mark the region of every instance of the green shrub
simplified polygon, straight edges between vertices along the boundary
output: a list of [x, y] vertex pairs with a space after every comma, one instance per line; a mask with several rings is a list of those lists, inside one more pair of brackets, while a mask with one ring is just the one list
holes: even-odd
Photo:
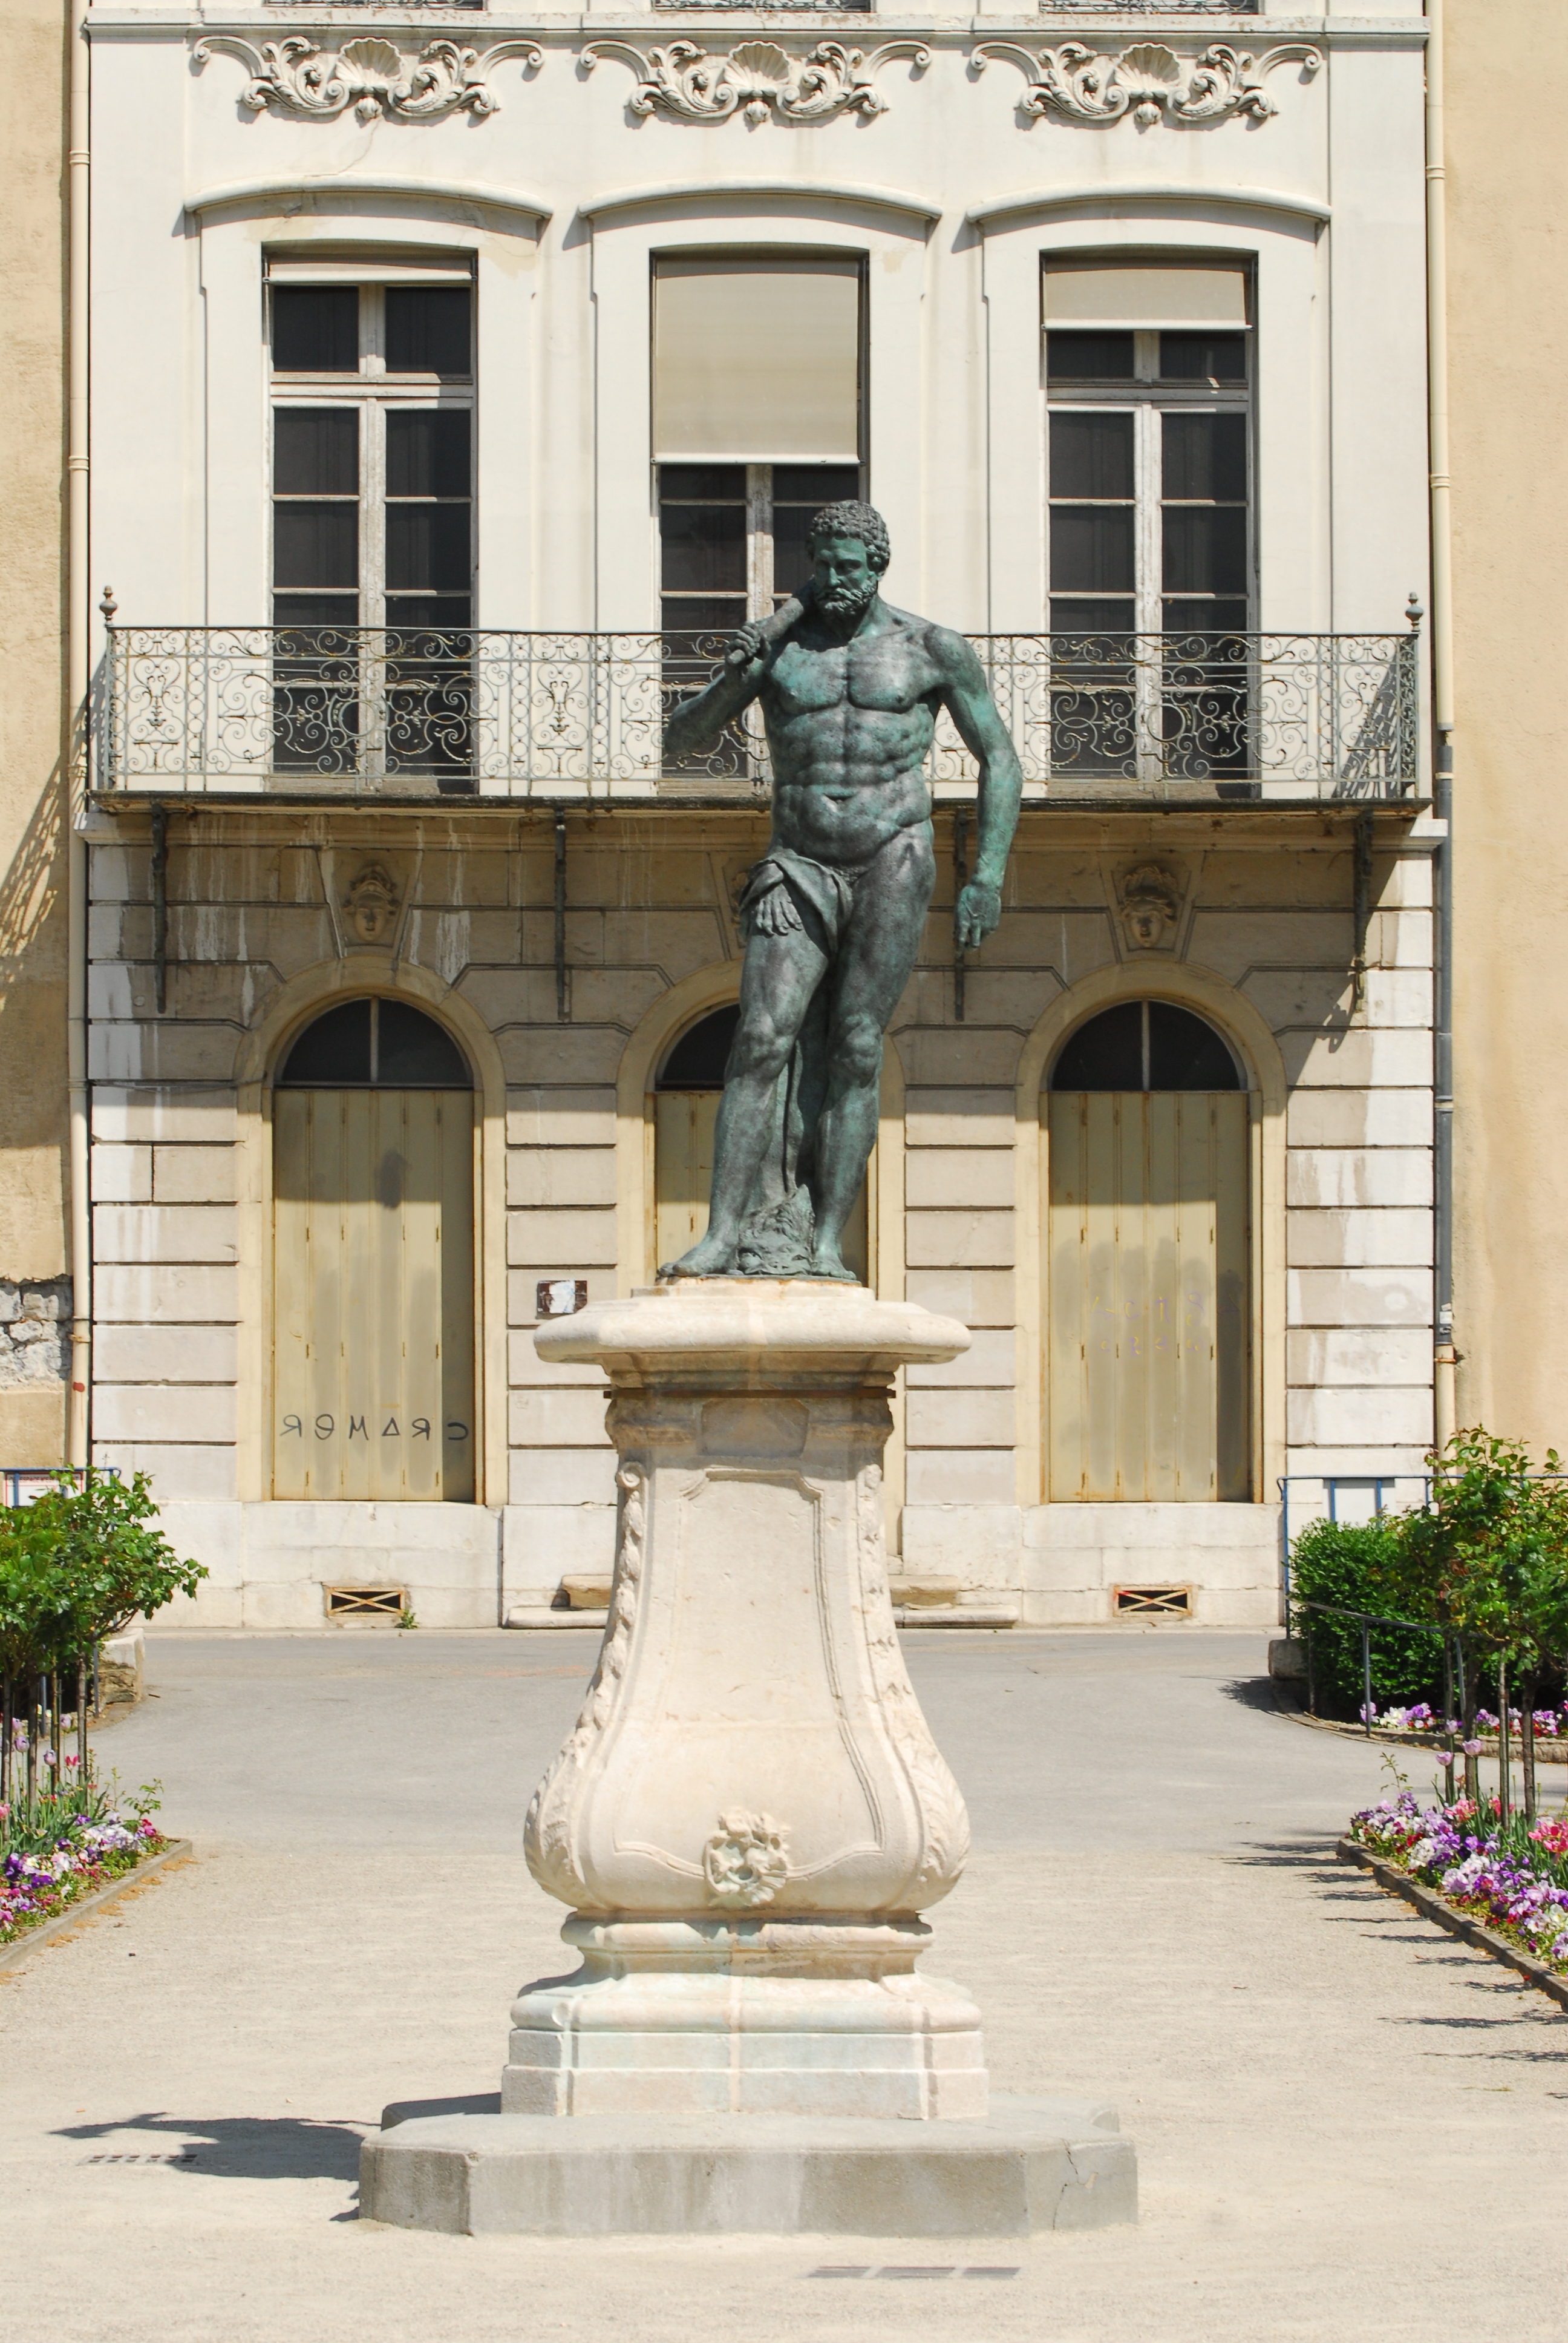
[[[1359, 1524], [1316, 1521], [1294, 1541], [1292, 1556], [1292, 1595], [1354, 1611], [1410, 1615], [1397, 1597], [1404, 1539], [1402, 1515]], [[1358, 1622], [1316, 1611], [1292, 1610], [1292, 1633], [1311, 1639], [1317, 1713], [1359, 1720], [1363, 1696], [1362, 1638]], [[1373, 1703], [1379, 1708], [1426, 1701], [1441, 1711], [1443, 1696], [1442, 1647], [1437, 1636], [1376, 1625], [1370, 1630]]]
[[67, 1473], [28, 1507], [0, 1508], [0, 1673], [15, 1680], [86, 1664], [95, 1644], [164, 1606], [178, 1593], [192, 1594], [207, 1573], [203, 1565], [180, 1558], [156, 1526], [157, 1512], [146, 1474], [137, 1472], [128, 1483], [89, 1468], [79, 1485]]

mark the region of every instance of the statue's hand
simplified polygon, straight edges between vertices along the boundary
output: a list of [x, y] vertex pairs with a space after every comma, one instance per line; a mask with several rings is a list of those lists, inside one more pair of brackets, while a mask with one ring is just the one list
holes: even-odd
[[760, 619], [746, 622], [733, 636], [725, 654], [725, 666], [732, 670], [747, 667], [761, 654], [765, 639]]
[[787, 888], [780, 884], [761, 894], [749, 907], [749, 919], [752, 931], [775, 936], [784, 935], [800, 930], [803, 924], [799, 911]]
[[1000, 890], [977, 880], [968, 882], [961, 890], [955, 910], [955, 936], [960, 948], [966, 949], [977, 946], [999, 926], [1001, 914]]

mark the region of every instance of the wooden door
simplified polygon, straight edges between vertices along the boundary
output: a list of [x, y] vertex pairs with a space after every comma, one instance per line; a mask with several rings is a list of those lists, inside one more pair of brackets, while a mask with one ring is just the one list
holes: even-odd
[[275, 1293], [274, 1493], [276, 1498], [471, 1501], [475, 1495], [473, 1166], [473, 1097], [468, 1091], [279, 1089], [274, 1093]]
[[1050, 1496], [1053, 1502], [1116, 1501], [1211, 1502], [1251, 1499], [1248, 1111], [1243, 1092], [1058, 1091], [1048, 1096]]
[[[655, 1095], [655, 1215], [656, 1266], [675, 1261], [699, 1241], [708, 1228], [716, 1122], [722, 1092], [713, 1089], [696, 1091], [660, 1091]], [[862, 1184], [845, 1231], [842, 1249], [845, 1262], [866, 1282], [869, 1253], [867, 1184]]]

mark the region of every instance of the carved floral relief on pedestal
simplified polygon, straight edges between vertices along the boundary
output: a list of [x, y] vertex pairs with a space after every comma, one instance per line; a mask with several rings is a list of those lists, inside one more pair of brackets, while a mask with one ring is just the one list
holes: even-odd
[[500, 102], [484, 77], [490, 67], [508, 57], [519, 57], [529, 70], [542, 65], [542, 53], [534, 42], [505, 41], [480, 51], [445, 38], [427, 42], [415, 56], [406, 56], [390, 38], [373, 35], [346, 41], [335, 53], [300, 34], [257, 44], [233, 34], [209, 32], [192, 47], [192, 63], [199, 71], [215, 53], [236, 56], [250, 75], [238, 102], [245, 109], [333, 120], [349, 110], [364, 125], [381, 117], [407, 121], [437, 119], [461, 110], [478, 119], [498, 112]]
[[819, 43], [803, 57], [791, 55], [779, 44], [759, 41], [741, 44], [727, 54], [709, 54], [694, 42], [683, 39], [644, 52], [618, 40], [589, 43], [581, 55], [581, 69], [588, 74], [607, 55], [628, 64], [638, 81], [628, 103], [629, 112], [642, 117], [659, 112], [685, 120], [722, 121], [738, 112], [752, 129], [771, 119], [794, 124], [820, 121], [850, 112], [869, 120], [887, 111], [889, 104], [875, 86], [874, 75], [885, 60], [905, 55], [917, 74], [930, 65], [930, 51], [916, 39], [889, 41], [869, 53], [830, 40]]
[[719, 1815], [718, 1831], [708, 1839], [703, 1849], [703, 1873], [709, 1900], [722, 1909], [754, 1909], [770, 1903], [789, 1878], [789, 1867], [782, 1827], [766, 1814], [737, 1810]]
[[1164, 122], [1199, 126], [1239, 116], [1261, 123], [1278, 114], [1278, 104], [1264, 85], [1266, 76], [1278, 65], [1295, 61], [1307, 79], [1322, 68], [1322, 52], [1302, 42], [1282, 43], [1257, 57], [1224, 43], [1211, 44], [1197, 57], [1183, 57], [1161, 43], [1141, 43], [1118, 54], [1101, 52], [1077, 41], [1035, 52], [1011, 42], [986, 42], [973, 51], [970, 67], [978, 75], [993, 58], [1017, 65], [1028, 83], [1019, 110], [1034, 118], [1054, 114], [1079, 122], [1105, 125], [1129, 116], [1141, 130]]

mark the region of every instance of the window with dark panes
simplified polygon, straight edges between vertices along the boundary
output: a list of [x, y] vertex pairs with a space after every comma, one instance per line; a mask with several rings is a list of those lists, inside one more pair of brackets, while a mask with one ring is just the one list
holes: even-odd
[[1056, 704], [1054, 766], [1123, 772], [1128, 778], [1236, 779], [1249, 769], [1244, 638], [1255, 624], [1254, 542], [1251, 518], [1251, 334], [1248, 273], [1237, 264], [1100, 259], [1089, 264], [1047, 262], [1044, 294], [1044, 366], [1047, 395], [1049, 625], [1057, 641], [1055, 673], [1078, 684]]
[[[811, 515], [824, 505], [861, 495], [862, 266], [855, 256], [810, 253], [766, 255], [729, 251], [658, 257], [653, 287], [653, 437], [657, 470], [664, 683], [673, 692], [704, 683], [737, 626], [777, 608], [810, 574], [805, 538]], [[738, 736], [704, 762], [708, 772], [754, 770], [759, 731], [753, 723], [747, 746]]]
[[[471, 719], [475, 569], [473, 291], [463, 263], [446, 268], [446, 282], [398, 281], [429, 273], [417, 262], [379, 267], [313, 258], [269, 263], [268, 301], [272, 389], [273, 617], [277, 635], [273, 764], [279, 770], [328, 774], [427, 773], [439, 791], [470, 788], [473, 759]], [[357, 277], [355, 283], [297, 281], [312, 272]]]
[[777, 608], [811, 575], [807, 534], [812, 515], [827, 504], [859, 496], [860, 471], [858, 465], [664, 465], [659, 468], [661, 623], [667, 634], [729, 633], [749, 618], [761, 617]]

